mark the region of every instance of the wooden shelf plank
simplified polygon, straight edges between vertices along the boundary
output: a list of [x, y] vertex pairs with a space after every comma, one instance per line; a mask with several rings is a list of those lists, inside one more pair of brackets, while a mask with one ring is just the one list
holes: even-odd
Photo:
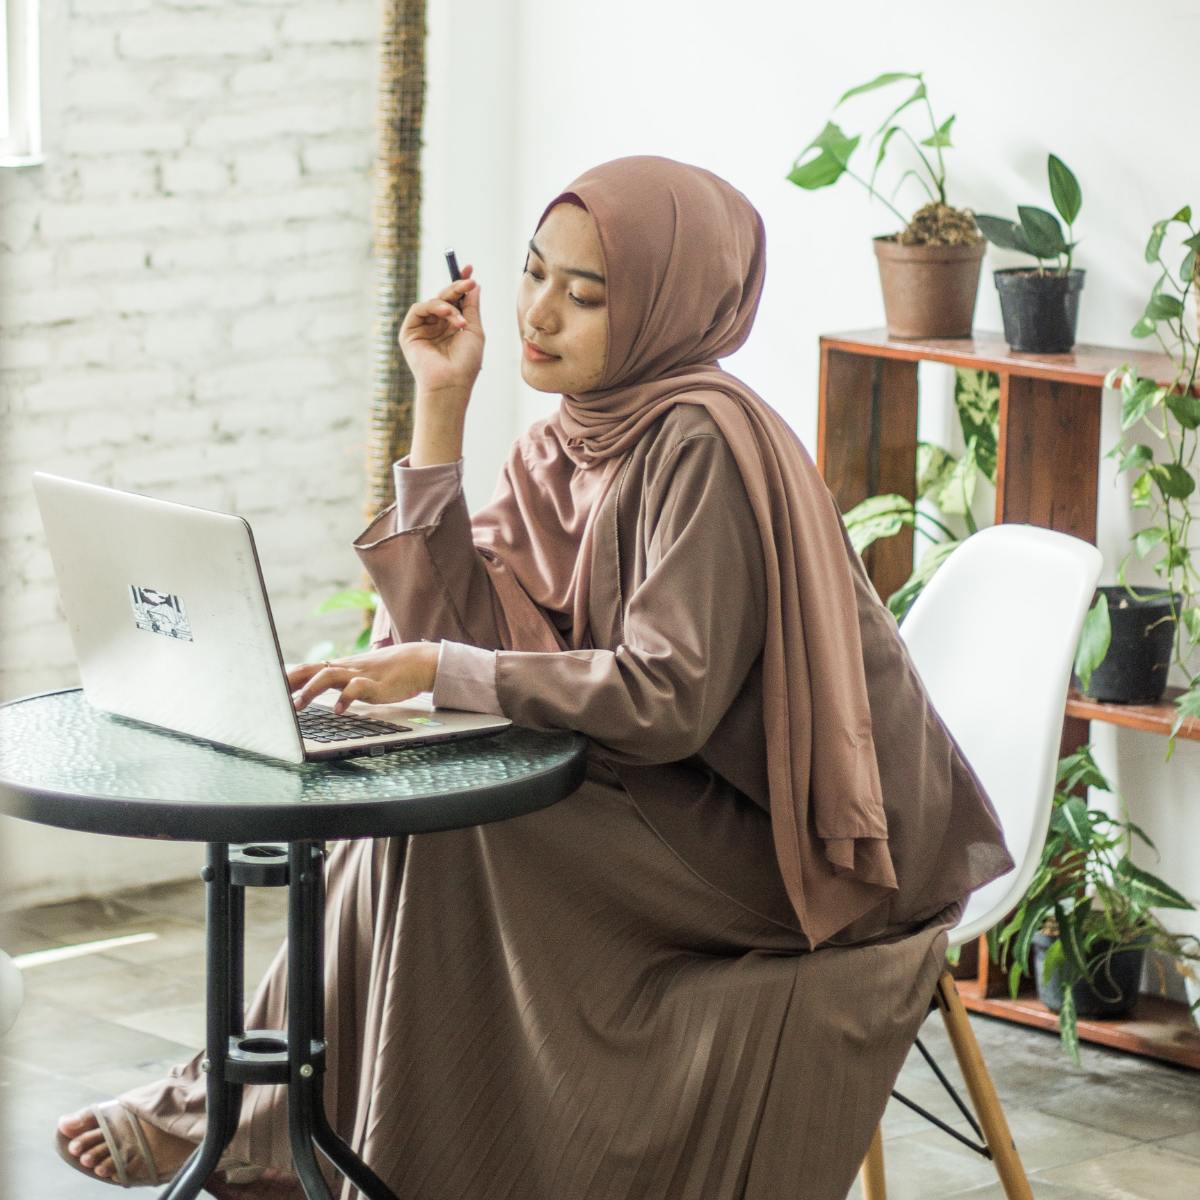
[[1010, 351], [1001, 334], [977, 330], [971, 338], [916, 341], [889, 338], [884, 328], [821, 335], [821, 346], [846, 352], [907, 361], [937, 361], [956, 366], [1017, 374], [1025, 377], [1100, 387], [1107, 372], [1113, 367], [1129, 361], [1143, 377], [1153, 377], [1158, 383], [1171, 383], [1175, 377], [1169, 359], [1164, 354], [1137, 349], [1079, 344], [1068, 354], [1029, 354]]
[[[1081, 1040], [1139, 1054], [1200, 1071], [1200, 1032], [1184, 1004], [1149, 995], [1141, 995], [1131, 1017], [1119, 1020], [1079, 1019], [1078, 1029]], [[964, 1005], [968, 1010], [1038, 1028], [1057, 1032], [1057, 1017], [1032, 994], [1019, 996], [1015, 999], [981, 996], [977, 982], [957, 979], [956, 984]]]
[[[1066, 711], [1069, 716], [1112, 724], [1165, 736], [1169, 734], [1176, 717], [1176, 710], [1172, 700], [1182, 692], [1180, 688], [1167, 688], [1163, 701], [1157, 704], [1118, 704], [1094, 700], [1084, 696], [1076, 689], [1071, 689], [1068, 695]], [[1200, 741], [1200, 719], [1187, 718], [1176, 737]]]

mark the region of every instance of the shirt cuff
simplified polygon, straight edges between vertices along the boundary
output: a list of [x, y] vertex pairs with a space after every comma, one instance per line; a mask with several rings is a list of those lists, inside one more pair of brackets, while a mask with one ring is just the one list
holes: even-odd
[[395, 531], [399, 532], [436, 523], [449, 503], [458, 495], [462, 485], [463, 457], [454, 462], [418, 467], [409, 466], [410, 455], [405, 455], [393, 465], [393, 477], [396, 497], [395, 512]]
[[457, 642], [441, 640], [432, 698], [433, 707], [491, 714], [501, 716], [505, 715], [498, 699], [495, 679], [497, 655], [495, 651]]

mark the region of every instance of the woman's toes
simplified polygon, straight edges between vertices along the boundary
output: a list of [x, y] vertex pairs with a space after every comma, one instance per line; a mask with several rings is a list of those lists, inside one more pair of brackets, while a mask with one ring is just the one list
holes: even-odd
[[62, 1134], [69, 1138], [74, 1137], [89, 1128], [95, 1128], [94, 1118], [88, 1109], [84, 1109], [77, 1112], [63, 1115], [59, 1119], [57, 1127]]
[[85, 1132], [71, 1141], [68, 1148], [71, 1154], [78, 1157], [86, 1151], [90, 1150], [98, 1144], [103, 1144], [103, 1135], [99, 1129], [93, 1129]]

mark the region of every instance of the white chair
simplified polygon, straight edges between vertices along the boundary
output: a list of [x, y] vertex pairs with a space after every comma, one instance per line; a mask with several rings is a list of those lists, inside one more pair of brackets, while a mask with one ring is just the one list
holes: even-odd
[[[934, 705], [986, 789], [1000, 819], [1015, 869], [973, 893], [950, 939], [951, 946], [966, 944], [1002, 920], [1018, 902], [1036, 869], [1050, 819], [1066, 697], [1076, 645], [1103, 564], [1096, 547], [1067, 535], [1028, 525], [1008, 524], [988, 528], [968, 538], [947, 560], [916, 600], [902, 624], [901, 634]], [[952, 976], [945, 970], [938, 980], [935, 997], [978, 1118], [979, 1127], [1008, 1200], [1032, 1200], [1032, 1192]], [[882, 1138], [877, 1128], [861, 1174], [864, 1200], [885, 1200]]]

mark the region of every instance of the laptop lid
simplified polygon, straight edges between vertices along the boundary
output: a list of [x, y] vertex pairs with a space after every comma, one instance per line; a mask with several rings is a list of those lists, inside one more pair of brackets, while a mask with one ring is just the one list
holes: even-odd
[[250, 528], [244, 519], [38, 472], [33, 480], [85, 693], [90, 703], [105, 711], [295, 763], [305, 758]]

